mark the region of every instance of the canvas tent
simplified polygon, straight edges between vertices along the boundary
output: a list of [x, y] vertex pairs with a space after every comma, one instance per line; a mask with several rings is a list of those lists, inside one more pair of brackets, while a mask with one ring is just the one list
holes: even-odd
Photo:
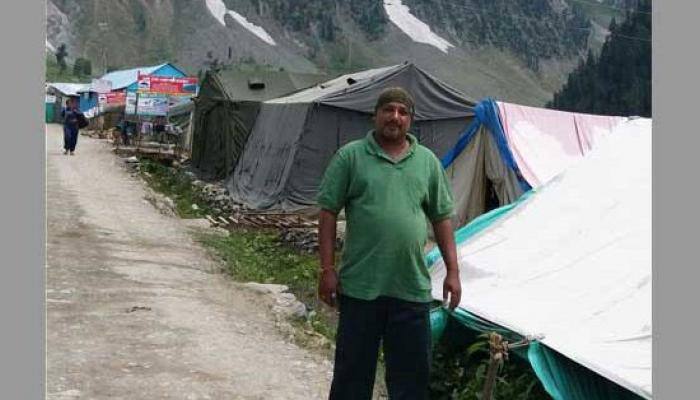
[[407, 63], [345, 75], [292, 95], [264, 102], [239, 162], [226, 184], [233, 199], [256, 209], [298, 210], [313, 206], [319, 183], [324, 170], [336, 150], [350, 141], [363, 137], [372, 126], [371, 118], [378, 95], [385, 87], [402, 86], [411, 92], [417, 102], [412, 131], [421, 143], [440, 156], [446, 152], [471, 120], [474, 102], [414, 65]]
[[225, 70], [218, 72], [207, 72], [202, 82], [199, 94], [195, 100], [195, 110], [191, 149], [193, 166], [202, 174], [214, 178], [224, 178], [232, 173], [240, 156], [255, 121], [261, 102], [306, 88], [324, 80], [323, 75], [293, 73], [282, 71], [253, 71]]
[[532, 187], [537, 188], [588, 153], [602, 137], [606, 136], [623, 118], [566, 112], [518, 105], [486, 99], [480, 102], [475, 108], [475, 119], [441, 160], [451, 180], [457, 210], [456, 225], [461, 226], [493, 208], [511, 203]]
[[[651, 119], [629, 119], [621, 122], [588, 154], [563, 173], [517, 202], [483, 215], [457, 232], [458, 254], [463, 294], [460, 305], [451, 315], [465, 325], [479, 332], [497, 330], [515, 341], [523, 337], [540, 335], [541, 339], [530, 345], [524, 353], [547, 391], [555, 400], [652, 399], [651, 363]], [[429, 255], [434, 299], [442, 299], [441, 290], [445, 272], [444, 263], [435, 257], [436, 251]]]

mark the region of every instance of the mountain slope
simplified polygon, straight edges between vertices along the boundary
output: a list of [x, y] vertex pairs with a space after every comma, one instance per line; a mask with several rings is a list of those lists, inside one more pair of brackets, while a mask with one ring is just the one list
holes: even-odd
[[69, 57], [90, 58], [97, 73], [118, 67], [144, 65], [171, 61], [194, 74], [213, 62], [223, 65], [241, 63], [265, 65], [296, 71], [337, 73], [408, 61], [412, 61], [476, 99], [486, 96], [532, 105], [542, 105], [551, 97], [588, 49], [590, 21], [573, 0], [467, 0], [462, 3], [454, 0], [307, 0], [303, 2], [287, 0], [48, 0], [48, 40], [55, 48], [62, 43], [68, 44]]

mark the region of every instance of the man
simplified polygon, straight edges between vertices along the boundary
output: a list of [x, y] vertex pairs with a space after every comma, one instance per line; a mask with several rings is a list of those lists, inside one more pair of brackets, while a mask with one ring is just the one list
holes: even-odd
[[[332, 307], [339, 306], [339, 314], [334, 373], [330, 396], [332, 400], [346, 399], [359, 400], [371, 398], [380, 341], [383, 347], [386, 364], [386, 382], [391, 400], [427, 399], [431, 350], [429, 306], [432, 299], [430, 277], [424, 261], [424, 248], [427, 238], [426, 216], [430, 221], [448, 270], [443, 286], [443, 298], [453, 310], [460, 302], [461, 291], [456, 252], [450, 218], [453, 211], [452, 195], [445, 174], [437, 157], [408, 132], [414, 113], [414, 100], [403, 88], [388, 88], [381, 93], [375, 106], [374, 127], [363, 139], [352, 142], [339, 149], [327, 168], [319, 190], [318, 201], [320, 208], [319, 232], [321, 269], [318, 290], [320, 298]], [[347, 224], [345, 246], [340, 269], [334, 267], [334, 250], [337, 214], [344, 208]]]
[[76, 98], [70, 97], [67, 101], [67, 105], [62, 111], [64, 138], [64, 154], [74, 155], [75, 150], [77, 143], [79, 128], [79, 119], [84, 117], [78, 107]]

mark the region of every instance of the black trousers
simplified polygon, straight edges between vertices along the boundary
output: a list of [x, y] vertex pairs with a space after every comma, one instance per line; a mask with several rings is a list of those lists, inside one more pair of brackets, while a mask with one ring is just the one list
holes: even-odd
[[390, 400], [427, 400], [431, 357], [431, 342], [429, 308], [431, 303], [416, 303], [388, 297], [380, 297], [371, 301], [361, 300], [341, 295], [339, 301], [340, 313], [337, 334], [334, 373], [329, 400], [371, 400], [374, 383], [379, 346], [383, 345], [386, 368], [386, 382]]
[[63, 129], [64, 131], [64, 149], [68, 151], [75, 151], [77, 143], [78, 137], [78, 128], [70, 127], [65, 125]]

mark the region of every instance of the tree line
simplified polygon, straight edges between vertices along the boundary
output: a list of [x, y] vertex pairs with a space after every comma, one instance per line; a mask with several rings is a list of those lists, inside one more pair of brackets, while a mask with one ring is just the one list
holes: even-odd
[[606, 115], [632, 115], [650, 117], [652, 113], [651, 104], [651, 0], [640, 0], [634, 10], [628, 12], [624, 21], [620, 24], [613, 18], [609, 27], [609, 34], [598, 57], [589, 51], [587, 56], [569, 76], [563, 88], [553, 96], [553, 100], [546, 107], [567, 111], [590, 113]]

